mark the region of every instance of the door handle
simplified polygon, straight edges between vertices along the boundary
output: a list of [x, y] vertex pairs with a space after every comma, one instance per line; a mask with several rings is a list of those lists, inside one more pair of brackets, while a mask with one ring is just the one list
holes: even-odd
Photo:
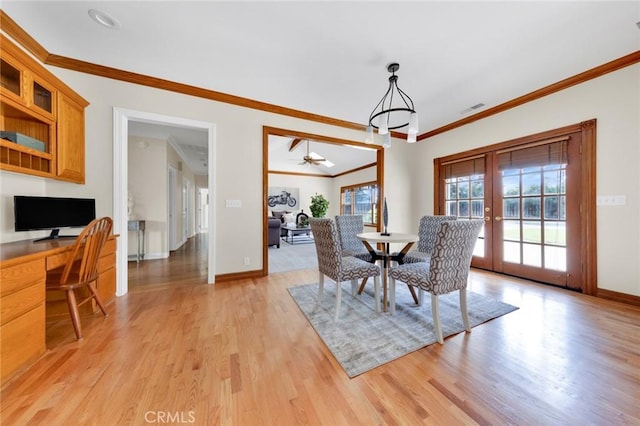
[[503, 218], [499, 216], [496, 216], [495, 219], [497, 221], [501, 221]]
[[487, 222], [488, 222], [492, 219], [488, 216], [485, 216], [484, 220]]

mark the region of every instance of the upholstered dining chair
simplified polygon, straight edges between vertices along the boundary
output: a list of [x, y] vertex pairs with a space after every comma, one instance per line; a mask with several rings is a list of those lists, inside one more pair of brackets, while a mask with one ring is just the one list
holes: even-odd
[[351, 294], [355, 295], [358, 279], [374, 277], [374, 288], [376, 312], [380, 312], [380, 268], [376, 265], [352, 256], [343, 256], [335, 224], [331, 218], [310, 218], [309, 221], [314, 238], [317, 256], [319, 273], [319, 280], [318, 305], [322, 301], [325, 275], [336, 282], [336, 304], [334, 321], [338, 321], [340, 312], [341, 296], [341, 286], [344, 281], [351, 280]]
[[432, 252], [439, 229], [442, 222], [456, 220], [457, 216], [435, 215], [425, 215], [420, 219], [418, 232], [419, 238], [417, 250], [412, 250], [406, 253], [402, 259], [402, 263], [409, 263], [424, 262], [428, 260]]
[[357, 234], [364, 232], [364, 223], [362, 215], [335, 215], [335, 220], [338, 236], [343, 256], [353, 256], [368, 262], [373, 262], [371, 255], [361, 240], [357, 238]]
[[[357, 238], [357, 234], [364, 232], [364, 221], [362, 215], [335, 215], [335, 221], [343, 256], [353, 256], [373, 264], [375, 261], [361, 240]], [[358, 294], [361, 294], [364, 289], [368, 279], [364, 277], [358, 290]], [[381, 252], [377, 251], [380, 256]]]
[[[95, 283], [98, 277], [98, 263], [101, 251], [112, 229], [112, 219], [108, 217], [102, 217], [94, 220], [86, 226], [77, 238], [65, 264], [47, 272], [46, 291], [64, 291], [77, 340], [83, 339], [78, 306], [94, 299], [105, 317], [109, 315], [99, 295]], [[84, 287], [88, 292], [79, 303], [76, 296], [81, 295]]]
[[397, 280], [419, 288], [419, 299], [421, 304], [424, 291], [429, 292], [431, 297], [432, 316], [438, 342], [442, 344], [443, 340], [439, 314], [438, 296], [458, 290], [459, 292], [460, 308], [465, 330], [470, 333], [470, 328], [467, 309], [466, 292], [468, 278], [474, 247], [480, 232], [484, 224], [484, 220], [458, 220], [442, 222], [436, 237], [430, 258], [424, 262], [409, 263], [396, 266], [389, 270], [389, 276], [390, 308], [391, 314], [395, 314], [395, 285]]

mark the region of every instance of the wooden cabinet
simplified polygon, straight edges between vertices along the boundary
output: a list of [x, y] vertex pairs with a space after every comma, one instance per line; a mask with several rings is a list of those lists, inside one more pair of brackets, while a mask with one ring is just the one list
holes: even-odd
[[0, 281], [2, 285], [0, 295], [0, 352], [1, 360], [0, 365], [2, 382], [23, 366], [33, 361], [43, 354], [46, 350], [45, 335], [45, 287], [46, 273], [44, 265], [46, 261], [43, 258], [0, 269]]
[[[70, 318], [64, 292], [46, 292], [46, 271], [64, 264], [76, 239], [42, 241], [35, 243], [31, 240], [0, 244], [0, 382], [4, 383], [37, 360], [46, 350], [46, 319], [60, 315]], [[105, 304], [115, 298], [116, 278], [116, 259], [117, 237], [114, 235], [107, 240], [99, 261], [99, 277], [97, 283], [98, 292]], [[99, 309], [92, 300], [91, 304], [87, 303], [80, 307], [82, 315], [94, 313]], [[73, 329], [69, 323], [68, 333], [73, 336]]]
[[81, 183], [85, 182], [84, 110], [89, 103], [76, 93], [5, 37], [0, 34], [0, 132], [0, 168], [9, 171]]
[[75, 182], [84, 183], [85, 177], [84, 169], [85, 165], [84, 122], [84, 107], [62, 93], [59, 93], [58, 99], [57, 144], [57, 167], [56, 171], [58, 178], [67, 179]]

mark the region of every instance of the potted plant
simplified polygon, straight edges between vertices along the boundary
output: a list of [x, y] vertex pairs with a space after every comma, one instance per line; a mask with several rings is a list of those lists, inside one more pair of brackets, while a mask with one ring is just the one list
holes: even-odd
[[311, 200], [310, 209], [313, 217], [320, 218], [324, 217], [329, 205], [329, 201], [321, 194], [317, 194], [313, 196], [312, 195]]

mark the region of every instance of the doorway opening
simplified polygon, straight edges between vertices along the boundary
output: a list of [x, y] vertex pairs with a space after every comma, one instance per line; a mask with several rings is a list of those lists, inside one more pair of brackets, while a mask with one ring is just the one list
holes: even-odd
[[[377, 184], [380, 196], [378, 202], [377, 211], [381, 211], [380, 202], [383, 198], [384, 190], [384, 150], [382, 146], [369, 144], [327, 136], [265, 126], [263, 130], [263, 262], [262, 275], [269, 275], [269, 250], [274, 253], [278, 251], [275, 245], [268, 246], [269, 236], [268, 215], [270, 208], [268, 204], [269, 186], [275, 187], [304, 186], [303, 181], [308, 178], [321, 179], [328, 181], [355, 173], [371, 170], [374, 176], [365, 180], [373, 181]], [[318, 167], [315, 163], [321, 163], [328, 158], [336, 160], [347, 156], [345, 151], [356, 151], [361, 158], [365, 156], [363, 149], [371, 151], [370, 159], [363, 164], [350, 168], [338, 176], [330, 174], [324, 176], [288, 169], [284, 171], [272, 166], [271, 158], [277, 155], [279, 160], [285, 159], [290, 164], [294, 164], [307, 169]], [[314, 147], [316, 143], [328, 145], [333, 150], [338, 149], [341, 151], [318, 159], [314, 157]], [[330, 188], [335, 187], [335, 191], [331, 188], [332, 195], [324, 194], [328, 199], [334, 199], [336, 205], [340, 205], [340, 185], [329, 184], [324, 186]], [[274, 154], [274, 146], [280, 143], [285, 138], [288, 151], [278, 154]], [[314, 192], [310, 192], [306, 196], [300, 195], [303, 199], [302, 207], [306, 215], [311, 213], [304, 207]], [[291, 152], [299, 145], [303, 150], [299, 152]], [[315, 258], [315, 246], [308, 244], [313, 250], [311, 254]], [[280, 241], [280, 246], [288, 244], [284, 239]], [[283, 175], [292, 180], [286, 182], [282, 179]], [[289, 231], [280, 229], [284, 234]], [[303, 247], [302, 243], [298, 244], [298, 248]], [[311, 147], [307, 149], [309, 142]]]
[[[216, 184], [214, 168], [215, 162], [215, 124], [211, 123], [176, 117], [166, 116], [153, 113], [136, 111], [119, 108], [114, 108], [113, 113], [114, 132], [113, 191], [113, 205], [114, 233], [121, 235], [117, 250], [117, 277], [116, 296], [122, 296], [128, 292], [127, 260], [128, 240], [127, 196], [128, 174], [128, 152], [129, 122], [135, 122], [204, 130], [207, 135], [208, 152], [207, 156], [208, 171], [207, 184], [211, 193], [209, 199], [215, 206], [215, 192]], [[207, 248], [207, 282], [215, 283], [215, 209], [209, 209]]]

